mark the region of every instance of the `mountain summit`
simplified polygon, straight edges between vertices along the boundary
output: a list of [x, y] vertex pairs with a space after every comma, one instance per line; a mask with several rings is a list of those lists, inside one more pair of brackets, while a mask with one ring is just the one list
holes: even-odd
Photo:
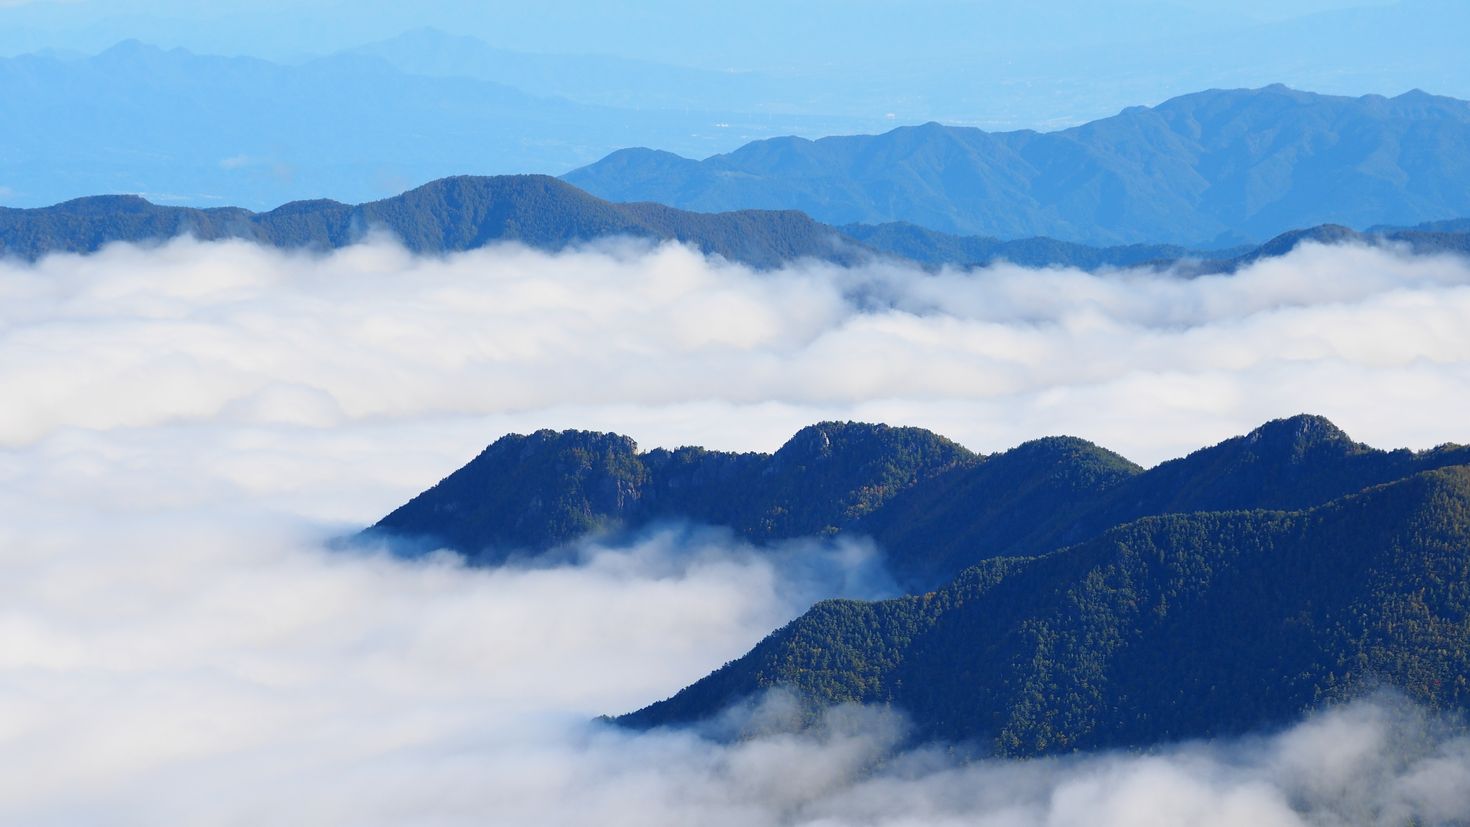
[[498, 440], [468, 464], [382, 519], [370, 530], [373, 534], [423, 538], [455, 549], [480, 562], [497, 562], [518, 554], [535, 554], [595, 532], [639, 527], [660, 520], [689, 520], [728, 527], [754, 542], [831, 534], [850, 528], [899, 493], [947, 471], [976, 461], [972, 452], [926, 430], [831, 421], [804, 428], [774, 454], [732, 454], [691, 447], [640, 453], [631, 439], [612, 434], [541, 431], [528, 436], [510, 435]]

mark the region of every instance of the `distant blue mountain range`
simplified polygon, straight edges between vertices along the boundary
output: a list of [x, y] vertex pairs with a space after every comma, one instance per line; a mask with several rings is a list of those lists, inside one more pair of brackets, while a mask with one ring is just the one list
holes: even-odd
[[1358, 227], [1414, 224], [1470, 214], [1470, 103], [1415, 91], [1394, 98], [1325, 96], [1275, 86], [1254, 90], [1208, 91], [1176, 98], [1152, 108], [1132, 107], [1112, 117], [1056, 132], [994, 132], [932, 123], [883, 133], [808, 140], [790, 137], [762, 140], [700, 162], [649, 148], [621, 150], [564, 178], [595, 195], [615, 201], [655, 201], [691, 210], [796, 209], [833, 224], [907, 222], [946, 233], [1014, 238], [1041, 236], [1089, 244], [1170, 243], [1203, 246], [1258, 242], [1293, 228], [1331, 223]]
[[[344, 53], [289, 65], [251, 58], [205, 56], [127, 41], [90, 58], [49, 52], [0, 61], [0, 206], [37, 207], [100, 193], [134, 193], [157, 203], [205, 207], [234, 205], [256, 210], [322, 196], [354, 204], [389, 197], [423, 181], [465, 174], [566, 173], [566, 181], [612, 201], [653, 201], [689, 210], [798, 209], [830, 225], [904, 223], [943, 233], [1011, 240], [1040, 237], [1095, 246], [1143, 244], [1213, 249], [1256, 244], [1287, 230], [1324, 224], [1405, 226], [1470, 214], [1470, 103], [1414, 92], [1389, 99], [1328, 97], [1278, 87], [1196, 93], [1057, 132], [993, 132], [930, 123], [874, 135], [806, 139], [771, 135], [873, 129], [878, 121], [792, 112], [773, 77], [684, 70], [626, 59], [522, 54], [437, 32], [418, 32]], [[690, 104], [715, 99], [735, 112], [705, 111]], [[620, 96], [623, 87], [650, 91]]]
[[[629, 108], [838, 115], [870, 123], [784, 130], [809, 137], [875, 131], [929, 120], [999, 130], [1066, 127], [1204, 88], [1255, 88], [1275, 82], [1331, 94], [1397, 94], [1414, 87], [1470, 100], [1470, 50], [1464, 49], [1470, 6], [1462, 0], [1119, 0], [1101, 4], [1087, 0], [1021, 0], [880, 2], [847, 0], [746, 0], [740, 3], [692, 3], [670, 0], [606, 3], [552, 0], [527, 5], [440, 0], [372, 5], [336, 0], [290, 3], [251, 0], [71, 0], [63, 2], [0, 0], [0, 56], [52, 49], [92, 55], [127, 37], [207, 54], [247, 54], [280, 61], [350, 49], [383, 57], [409, 73], [479, 78], [577, 102]], [[690, 151], [673, 141], [645, 144], [698, 158], [739, 145]], [[172, 13], [143, 12], [167, 5]]]
[[[625, 146], [652, 145], [700, 155], [729, 150], [755, 138], [863, 129], [876, 122], [795, 114], [747, 114], [718, 107], [749, 104], [749, 97], [709, 95], [707, 108], [689, 106], [694, 88], [719, 74], [668, 72], [673, 89], [650, 106], [558, 82], [567, 73], [587, 73], [613, 84], [659, 74], [660, 67], [630, 61], [554, 59], [500, 51], [443, 36], [420, 35], [291, 65], [244, 57], [210, 56], [127, 41], [91, 57], [45, 52], [0, 60], [0, 206], [35, 207], [99, 193], [132, 192], [155, 201], [201, 207], [234, 204], [260, 210], [293, 200], [326, 197], [355, 202], [387, 197], [422, 181], [462, 174], [562, 173]], [[586, 92], [579, 101], [552, 92], [558, 89]], [[454, 61], [437, 65], [424, 56], [432, 53]]]

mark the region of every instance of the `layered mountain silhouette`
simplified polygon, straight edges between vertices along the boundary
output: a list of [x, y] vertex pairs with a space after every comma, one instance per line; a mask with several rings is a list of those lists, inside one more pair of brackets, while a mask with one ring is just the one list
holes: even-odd
[[531, 175], [443, 178], [389, 199], [352, 206], [328, 200], [294, 202], [262, 214], [236, 207], [202, 209], [154, 204], [136, 195], [93, 196], [38, 209], [0, 208], [0, 256], [32, 260], [57, 252], [87, 253], [113, 242], [154, 243], [185, 235], [205, 240], [239, 238], [285, 249], [331, 250], [358, 242], [374, 231], [393, 235], [415, 252], [438, 253], [472, 249], [509, 240], [549, 252], [600, 239], [621, 237], [687, 243], [703, 252], [766, 269], [804, 258], [849, 265], [874, 257], [889, 257], [926, 266], [985, 266], [1004, 261], [1035, 267], [1061, 266], [1088, 269], [1137, 266], [1173, 267], [1186, 274], [1228, 272], [1257, 260], [1287, 254], [1302, 243], [1390, 245], [1418, 253], [1470, 253], [1470, 221], [1443, 221], [1412, 228], [1377, 227], [1365, 233], [1334, 225], [1291, 231], [1261, 246], [1199, 252], [1168, 244], [1095, 247], [1040, 238], [1006, 242], [991, 238], [952, 236], [905, 224], [828, 226], [795, 211], [744, 210], [726, 213], [696, 213], [651, 203], [616, 203], [602, 200], [556, 178]]
[[1178, 97], [1152, 108], [1134, 106], [1110, 118], [1051, 133], [1024, 131], [995, 133], [931, 123], [873, 135], [767, 139], [700, 161], [648, 149], [623, 149], [564, 178], [594, 194], [617, 201], [650, 200], [694, 210], [797, 209], [833, 224], [907, 222], [944, 233], [1013, 239], [1040, 236], [1087, 244], [1178, 244], [1192, 246], [1262, 241], [1288, 230], [1325, 224], [1365, 227], [1380, 224], [1409, 225], [1470, 214], [1470, 103], [1416, 91], [1397, 96], [1333, 97], [1273, 86], [1254, 90], [1215, 90]]
[[87, 197], [50, 207], [25, 210], [0, 208], [0, 254], [32, 260], [50, 252], [91, 252], [110, 242], [156, 242], [187, 234], [203, 240], [240, 238], [288, 249], [333, 249], [361, 241], [372, 231], [388, 232], [416, 252], [438, 253], [478, 248], [494, 242], [514, 241], [548, 251], [599, 239], [621, 237], [684, 242], [703, 251], [762, 268], [805, 257], [850, 264], [866, 255], [861, 246], [830, 228], [793, 211], [742, 211], [720, 214], [692, 213], [655, 204], [616, 204], [604, 201], [549, 176], [464, 177], [441, 179], [389, 199], [353, 206], [326, 200], [295, 202], [262, 214], [238, 208], [199, 209], [156, 205], [136, 196]]
[[429, 539], [485, 564], [550, 550], [575, 539], [679, 519], [725, 526], [753, 542], [847, 534], [875, 537], [911, 595], [886, 602], [825, 601], [746, 654], [669, 699], [618, 719], [635, 728], [693, 723], [771, 688], [793, 691], [809, 714], [841, 701], [889, 704], [909, 714], [922, 737], [972, 743], [985, 751], [1029, 755], [1245, 732], [1289, 721], [1311, 707], [1387, 685], [1438, 708], [1470, 711], [1470, 447], [1447, 445], [1425, 452], [1377, 450], [1356, 442], [1322, 417], [1300, 416], [1270, 422], [1254, 431], [1147, 470], [1084, 440], [1053, 436], [983, 457], [922, 429], [826, 422], [803, 429], [775, 454], [730, 454], [694, 448], [640, 452], [626, 436], [574, 431], [505, 436], [461, 469], [380, 521], [368, 534]]
[[[734, 100], [707, 89], [699, 106], [684, 99], [637, 96], [621, 101], [601, 94], [570, 100], [566, 83], [534, 81], [549, 61], [506, 52], [502, 71], [475, 78], [462, 71], [432, 77], [427, 67], [394, 65], [407, 55], [392, 45], [289, 63], [203, 54], [127, 40], [89, 57], [42, 53], [0, 58], [0, 91], [5, 129], [0, 131], [0, 204], [37, 207], [72, 197], [107, 192], [142, 192], [165, 201], [196, 206], [235, 204], [260, 209], [319, 194], [353, 202], [383, 198], [419, 182], [458, 174], [562, 173], [625, 146], [650, 145], [699, 154], [728, 150], [756, 137], [854, 131], [877, 119], [830, 118], [791, 108], [797, 114], [744, 116], [727, 108]], [[594, 71], [598, 87], [637, 88], [641, 78], [661, 69], [628, 61], [550, 59], [562, 74]], [[440, 41], [431, 53], [452, 60], [453, 41]]]
[[[405, 74], [492, 81], [536, 95], [623, 108], [625, 122], [651, 109], [683, 111], [718, 106], [757, 115], [712, 130], [716, 119], [693, 117], [648, 144], [699, 158], [769, 134], [846, 134], [888, 127], [886, 113], [911, 121], [964, 122], [994, 128], [1047, 124], [1070, 125], [1114, 113], [1126, 105], [1157, 99], [1161, 89], [1183, 91], [1224, 86], [1258, 86], [1278, 80], [1300, 88], [1343, 94], [1424, 87], [1465, 98], [1470, 68], [1460, 36], [1470, 28], [1470, 11], [1458, 0], [1395, 0], [1390, 3], [1293, 2], [1274, 4], [1268, 18], [1240, 6], [1132, 2], [1110, 5], [1105, 16], [1059, 15], [1087, 8], [1087, 4], [1012, 6], [999, 15], [991, 4], [946, 4], [943, 25], [907, 6], [865, 6], [861, 18], [844, 7], [806, 7], [786, 15], [790, 5], [764, 0], [734, 7], [647, 0], [635, 6], [585, 6], [570, 14], [550, 14], [544, 8], [499, 6], [490, 16], [475, 11], [429, 20], [454, 34], [421, 30], [351, 51], [385, 60]], [[175, 18], [150, 16], [92, 16], [11, 0], [1, 6], [0, 54], [17, 54], [42, 47], [93, 52], [124, 36], [233, 52], [245, 41], [281, 55], [337, 38], [296, 39], [285, 31], [328, 24], [332, 17], [301, 9], [286, 15], [263, 5], [231, 15], [227, 31], [210, 35]], [[400, 109], [385, 95], [382, 127], [405, 134], [418, 129], [423, 108]], [[799, 129], [780, 113], [847, 114], [851, 126]], [[701, 153], [686, 145], [713, 132], [748, 138]], [[495, 141], [484, 145], [485, 162], [520, 148]], [[359, 199], [387, 194], [331, 191], [335, 198]], [[473, 31], [518, 53], [462, 36]], [[55, 25], [64, 15], [79, 28]]]

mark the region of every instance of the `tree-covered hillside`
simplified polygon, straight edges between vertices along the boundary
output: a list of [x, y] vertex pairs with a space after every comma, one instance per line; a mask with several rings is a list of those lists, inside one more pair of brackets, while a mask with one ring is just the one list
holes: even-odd
[[975, 743], [1007, 754], [1041, 754], [1242, 732], [1282, 723], [1316, 705], [1387, 683], [1432, 706], [1470, 712], [1470, 450], [1449, 444], [1426, 452], [1376, 450], [1356, 442], [1322, 417], [1301, 414], [1146, 470], [1083, 439], [1051, 436], [987, 458], [922, 429], [826, 422], [803, 429], [775, 454], [730, 454], [694, 448], [640, 452], [626, 436], [573, 431], [504, 436], [470, 463], [379, 522], [369, 534], [424, 538], [459, 549], [480, 564], [544, 552], [580, 537], [678, 519], [721, 525], [754, 542], [845, 534], [874, 537], [910, 595], [877, 603], [827, 600], [759, 644], [754, 650], [669, 699], [620, 719], [637, 727], [693, 722], [770, 687], [795, 689], [811, 712], [842, 701], [890, 704], [911, 715], [921, 736]]
[[1320, 704], [1387, 684], [1436, 709], [1470, 709], [1470, 467], [1425, 472], [1308, 510], [1211, 512], [1150, 517], [1117, 526], [1086, 542], [1038, 557], [995, 558], [975, 566], [938, 591], [877, 603], [826, 601], [764, 640], [753, 651], [670, 698], [619, 720], [636, 727], [691, 722], [768, 687], [795, 689], [812, 709], [842, 701], [891, 704], [911, 716], [921, 736], [972, 742], [1005, 754], [1032, 755], [1245, 732], [1283, 723]]
[[504, 436], [463, 467], [378, 522], [369, 533], [425, 539], [454, 548], [479, 562], [494, 562], [515, 554], [534, 554], [593, 532], [637, 527], [661, 520], [686, 520], [725, 526], [754, 541], [834, 534], [849, 528], [900, 493], [951, 469], [977, 461], [965, 448], [922, 429], [851, 423], [822, 423], [803, 429], [775, 454], [730, 454], [695, 448], [638, 452], [631, 438], [576, 430]]
[[990, 556], [1040, 554], [1087, 539], [1115, 525], [1151, 515], [1248, 509], [1295, 509], [1315, 506], [1367, 487], [1446, 465], [1470, 464], [1470, 448], [1450, 445], [1423, 452], [1377, 450], [1355, 442], [1325, 418], [1304, 415], [1270, 422], [1249, 433], [1143, 471], [1117, 455], [1080, 440], [1052, 438], [1033, 442], [938, 478], [899, 497], [860, 526], [888, 552], [890, 564], [902, 581], [921, 589], [939, 585], [964, 568]]
[[503, 437], [458, 471], [381, 520], [371, 531], [447, 545], [480, 562], [495, 562], [513, 553], [536, 554], [590, 533], [635, 529], [660, 520], [685, 520], [728, 527], [753, 542], [841, 533], [875, 538], [899, 582], [918, 591], [938, 586], [975, 563], [996, 556], [1037, 555], [1090, 538], [1115, 525], [1150, 515], [1259, 508], [1294, 509], [1314, 506], [1367, 487], [1446, 465], [1470, 463], [1470, 448], [1447, 446], [1426, 452], [1382, 451], [1358, 444], [1321, 417], [1299, 416], [1266, 424], [1251, 433], [1147, 470], [1084, 440], [1060, 437], [1039, 440], [984, 458], [924, 429], [827, 422], [805, 428], [774, 454], [731, 454], [690, 447], [641, 453], [628, 437], [575, 431]]

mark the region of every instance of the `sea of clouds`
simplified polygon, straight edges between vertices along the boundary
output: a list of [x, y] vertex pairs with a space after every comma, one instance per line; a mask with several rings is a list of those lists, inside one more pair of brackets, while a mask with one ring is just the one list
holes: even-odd
[[[759, 553], [712, 529], [668, 528], [616, 549], [587, 544], [570, 563], [536, 568], [468, 569], [448, 553], [410, 562], [373, 549], [333, 550], [331, 539], [370, 522], [463, 463], [502, 433], [553, 426], [621, 431], [652, 445], [770, 451], [803, 424], [845, 418], [927, 426], [987, 453], [1047, 434], [1080, 434], [1149, 465], [1290, 413], [1322, 413], [1370, 444], [1422, 448], [1470, 436], [1470, 264], [1376, 249], [1309, 247], [1230, 276], [1184, 279], [1165, 272], [992, 269], [927, 274], [888, 264], [849, 269], [810, 264], [762, 274], [675, 247], [615, 243], [554, 255], [507, 246], [444, 257], [416, 257], [381, 239], [328, 255], [288, 254], [237, 242], [108, 248], [99, 254], [0, 264], [0, 760], [0, 824], [1050, 824], [1432, 824], [1470, 821], [1470, 744], [1434, 718], [1387, 697], [1314, 716], [1286, 732], [1131, 755], [959, 763], [944, 748], [908, 743], [902, 718], [880, 709], [835, 709], [817, 729], [724, 742], [700, 732], [624, 733], [589, 721], [662, 698], [742, 652], [821, 597], [885, 595], [880, 551], [860, 542], [816, 543]], [[782, 698], [772, 696], [734, 714], [779, 721]]]

